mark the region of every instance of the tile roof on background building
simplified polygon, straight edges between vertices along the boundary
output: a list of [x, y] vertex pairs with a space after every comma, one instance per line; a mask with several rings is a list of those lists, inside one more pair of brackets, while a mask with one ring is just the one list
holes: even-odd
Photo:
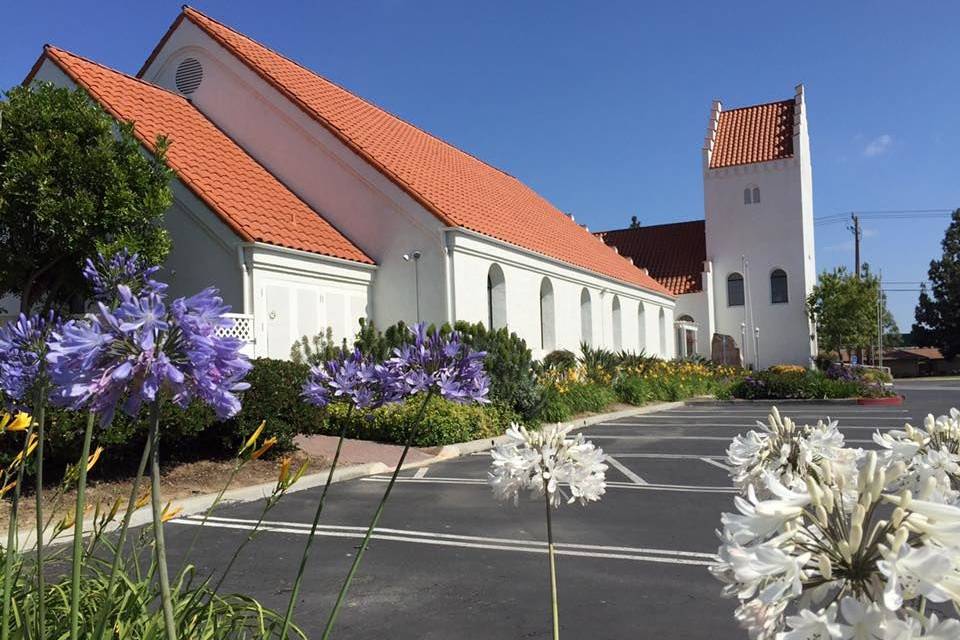
[[217, 214], [242, 238], [368, 264], [374, 262], [312, 209], [297, 197], [195, 108], [182, 96], [54, 47], [48, 45], [31, 75], [32, 77], [45, 55], [117, 120], [133, 122], [135, 135], [144, 146], [153, 151], [157, 136], [166, 136], [170, 143], [166, 161], [179, 179]]
[[669, 291], [603, 244], [573, 220], [520, 181], [385, 111], [255, 41], [189, 7], [185, 7], [171, 31], [186, 17], [360, 156], [401, 188], [448, 226], [462, 227], [583, 269], [658, 293], [669, 295]]
[[793, 99], [734, 109], [720, 112], [717, 127], [715, 142], [708, 166], [712, 169], [789, 158], [794, 155], [793, 142], [795, 102]]
[[597, 234], [606, 244], [617, 247], [621, 255], [632, 258], [635, 265], [648, 269], [649, 274], [675, 295], [698, 292], [702, 290], [701, 274], [706, 257], [705, 220], [694, 221], [630, 228], [601, 232]]

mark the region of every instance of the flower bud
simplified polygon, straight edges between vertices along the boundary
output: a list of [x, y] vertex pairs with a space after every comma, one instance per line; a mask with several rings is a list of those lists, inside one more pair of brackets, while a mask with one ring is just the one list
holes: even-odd
[[821, 505], [821, 500], [822, 492], [813, 477], [807, 475], [806, 480], [807, 489], [811, 499], [811, 505], [815, 508]]
[[891, 522], [894, 527], [900, 527], [907, 512], [902, 508], [898, 506], [893, 510], [891, 518]]
[[863, 536], [863, 529], [862, 524], [855, 524], [850, 527], [849, 538], [849, 548], [853, 550], [859, 549]]
[[897, 553], [908, 538], [909, 533], [906, 527], [899, 527], [893, 537], [893, 540], [891, 546], [891, 550], [893, 553]]
[[833, 575], [832, 572], [832, 565], [829, 557], [825, 554], [820, 554], [818, 557], [818, 567], [820, 572], [824, 579], [828, 580], [832, 580]]
[[936, 487], [936, 479], [931, 476], [927, 477], [922, 486], [919, 493], [919, 499], [924, 500], [928, 500], [932, 494]]
[[852, 557], [849, 541], [845, 540], [840, 540], [837, 546], [843, 557], [848, 563], [851, 561]]
[[822, 505], [818, 505], [815, 510], [816, 516], [819, 523], [824, 528], [828, 526], [828, 514]]

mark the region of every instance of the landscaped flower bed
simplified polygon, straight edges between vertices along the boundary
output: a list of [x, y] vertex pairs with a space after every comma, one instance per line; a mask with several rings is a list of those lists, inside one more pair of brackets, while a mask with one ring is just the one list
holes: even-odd
[[821, 371], [779, 366], [747, 375], [730, 389], [731, 395], [736, 398], [747, 399], [811, 399], [872, 398], [892, 396], [893, 392], [882, 385], [854, 375], [832, 375]]

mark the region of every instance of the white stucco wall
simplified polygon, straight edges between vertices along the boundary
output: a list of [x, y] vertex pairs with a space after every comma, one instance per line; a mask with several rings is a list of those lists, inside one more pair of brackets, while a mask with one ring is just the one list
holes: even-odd
[[[753, 337], [755, 328], [759, 329], [759, 364], [761, 368], [780, 363], [792, 363], [808, 366], [816, 352], [815, 342], [809, 337], [812, 331], [805, 308], [805, 301], [815, 282], [811, 169], [805, 112], [801, 90], [798, 94], [793, 158], [718, 169], [708, 169], [705, 155], [704, 185], [707, 255], [713, 266], [716, 331], [732, 336], [741, 343], [741, 323], [747, 324], [748, 341], [744, 351], [745, 363], [757, 365]], [[727, 278], [732, 273], [742, 273], [746, 281], [747, 305], [730, 307], [727, 298]], [[788, 278], [788, 303], [771, 303], [770, 275], [777, 268], [784, 269]], [[744, 204], [744, 188], [755, 186], [760, 190], [760, 203]], [[747, 257], [748, 272], [744, 273], [741, 257]]]
[[555, 349], [566, 349], [578, 353], [581, 340], [581, 295], [585, 288], [589, 292], [592, 315], [592, 344], [598, 347], [615, 348], [612, 311], [614, 297], [619, 298], [621, 323], [621, 349], [638, 352], [642, 346], [640, 340], [639, 305], [644, 304], [646, 353], [672, 357], [672, 344], [669, 339], [667, 353], [660, 351], [657, 319], [661, 307], [667, 310], [668, 332], [673, 320], [673, 300], [632, 286], [607, 279], [534, 254], [525, 253], [483, 236], [460, 230], [449, 230], [449, 242], [451, 249], [451, 280], [454, 286], [453, 307], [457, 320], [487, 323], [488, 314], [487, 277], [492, 265], [496, 264], [504, 273], [507, 307], [507, 326], [525, 340], [537, 359], [549, 350], [542, 347], [540, 304], [541, 283], [546, 276], [553, 287]]

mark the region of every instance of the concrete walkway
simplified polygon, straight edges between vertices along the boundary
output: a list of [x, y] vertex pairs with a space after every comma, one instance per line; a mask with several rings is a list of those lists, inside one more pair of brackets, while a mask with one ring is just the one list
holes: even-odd
[[[389, 467], [395, 467], [403, 450], [403, 446], [361, 440], [345, 439], [337, 466], [373, 463], [379, 462]], [[312, 435], [295, 437], [295, 444], [304, 452], [312, 456], [322, 456], [328, 461], [332, 460], [336, 449], [338, 438], [334, 436]], [[405, 463], [412, 463], [420, 462], [433, 458], [436, 451], [417, 448], [410, 448]]]

